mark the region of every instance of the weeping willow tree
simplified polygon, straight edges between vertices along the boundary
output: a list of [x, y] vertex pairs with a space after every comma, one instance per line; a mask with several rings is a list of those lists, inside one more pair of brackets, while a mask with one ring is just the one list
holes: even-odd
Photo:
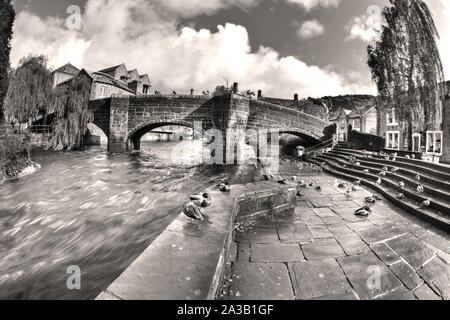
[[53, 97], [52, 109], [55, 113], [55, 119], [53, 125], [53, 138], [52, 145], [55, 150], [74, 150], [83, 147], [83, 139], [88, 129], [87, 124], [93, 120], [93, 115], [88, 109], [92, 80], [85, 72], [80, 74], [64, 84], [59, 86], [55, 91]]
[[422, 0], [390, 0], [391, 6], [384, 9], [383, 13], [385, 23], [376, 42], [368, 47], [368, 64], [372, 72], [372, 78], [376, 83], [384, 108], [395, 108], [397, 118], [405, 124], [413, 124], [408, 129], [412, 131], [438, 130], [442, 120], [442, 109], [444, 93], [444, 78], [443, 69], [437, 45], [438, 33], [430, 10]]
[[11, 73], [8, 90], [4, 102], [5, 116], [14, 122], [23, 123], [31, 123], [39, 117], [44, 116], [47, 112], [48, 106], [52, 93], [52, 80], [50, 71], [47, 67], [47, 57], [41, 55], [37, 56], [29, 56], [21, 59], [18, 68]]

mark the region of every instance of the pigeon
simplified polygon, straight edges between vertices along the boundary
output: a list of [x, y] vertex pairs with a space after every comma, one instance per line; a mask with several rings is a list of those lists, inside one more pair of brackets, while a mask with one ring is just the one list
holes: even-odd
[[361, 216], [365, 217], [369, 215], [373, 210], [370, 206], [366, 205], [356, 210], [355, 213], [356, 216]]
[[374, 204], [376, 201], [375, 197], [372, 195], [373, 196], [369, 196], [365, 198], [365, 202], [369, 204]]
[[194, 194], [190, 196], [190, 200], [196, 205], [199, 207], [205, 208], [210, 206], [211, 204], [211, 198], [209, 194], [208, 193], [205, 193], [201, 194]]
[[356, 162], [355, 165], [356, 166], [361, 166], [361, 163], [360, 162]]
[[402, 189], [406, 188], [405, 187], [405, 183], [402, 181], [401, 180], [398, 184], [398, 186]]
[[279, 182], [277, 183], [282, 184], [287, 184], [287, 180], [286, 179], [282, 179], [277, 181]]
[[417, 190], [419, 193], [424, 193], [424, 187], [422, 185], [418, 185]]
[[391, 159], [389, 158], [391, 157], [387, 156], [386, 155], [385, 160], [389, 161]]
[[429, 207], [431, 204], [431, 200], [429, 199], [425, 200], [422, 202], [422, 207]]
[[379, 176], [386, 176], [386, 172], [384, 171], [380, 171], [379, 174]]
[[383, 179], [379, 178], [376, 183], [376, 184], [380, 186], [382, 184], [382, 180]]
[[378, 195], [376, 195], [374, 196], [377, 201], [381, 201], [382, 199], [382, 197]]
[[363, 169], [363, 173], [367, 173], [366, 174], [370, 173], [369, 169], [365, 169], [364, 171]]
[[400, 169], [395, 167], [391, 169], [391, 172], [396, 173], [399, 171], [399, 170]]
[[404, 199], [404, 194], [402, 193], [398, 193], [397, 195], [397, 199], [401, 199], [400, 200]]
[[299, 197], [303, 197], [303, 193], [299, 191], [297, 191], [297, 196]]
[[397, 158], [395, 157], [391, 160], [395, 162]]
[[315, 190], [317, 191], [321, 191], [321, 186], [316, 186]]
[[309, 187], [314, 187], [314, 182], [311, 182], [309, 185]]
[[410, 156], [408, 155], [405, 156], [406, 159], [410, 159]]
[[202, 210], [195, 204], [191, 201], [187, 201], [189, 202], [184, 203], [183, 208], [183, 212], [187, 217], [191, 219], [203, 221], [204, 219]]
[[418, 175], [420, 174], [416, 175], [415, 179], [418, 181], [422, 180], [421, 179], [420, 175]]
[[388, 167], [386, 166], [384, 166], [383, 169], [383, 171], [388, 171]]
[[352, 188], [352, 191], [355, 192], [360, 190], [360, 187], [358, 185], [354, 185]]
[[353, 182], [354, 185], [359, 186], [361, 185], [361, 180], [357, 180]]

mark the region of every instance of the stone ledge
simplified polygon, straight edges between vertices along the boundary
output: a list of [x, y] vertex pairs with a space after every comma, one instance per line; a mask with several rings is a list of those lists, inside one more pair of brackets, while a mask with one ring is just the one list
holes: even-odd
[[[98, 296], [96, 300], [211, 300], [217, 298], [233, 238], [234, 223], [237, 217], [244, 219], [271, 213], [275, 214], [295, 208], [295, 188], [287, 186], [283, 187], [273, 183], [260, 183], [245, 185], [234, 185], [231, 193], [222, 193], [218, 191], [210, 191], [213, 199], [211, 207], [206, 210], [207, 216], [204, 222], [191, 221], [181, 213], [151, 245], [103, 292]], [[258, 201], [265, 201], [266, 206], [262, 211], [258, 205]]]

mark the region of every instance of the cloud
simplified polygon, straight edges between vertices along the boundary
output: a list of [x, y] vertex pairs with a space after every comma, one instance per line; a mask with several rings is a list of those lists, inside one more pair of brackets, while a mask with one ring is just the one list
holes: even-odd
[[351, 82], [344, 76], [329, 69], [305, 64], [299, 57], [283, 57], [274, 49], [262, 46], [253, 50], [250, 46], [248, 33], [245, 27], [229, 23], [218, 26], [216, 30], [203, 29], [197, 30], [192, 26], [180, 27], [178, 17], [154, 1], [136, 0], [109, 1], [104, 0], [89, 0], [83, 14], [83, 30], [76, 32], [65, 29], [63, 20], [52, 18], [42, 19], [31, 13], [24, 11], [18, 13], [14, 29], [15, 33], [12, 44], [12, 61], [15, 66], [20, 58], [31, 52], [48, 55], [51, 66], [57, 67], [68, 62], [93, 71], [125, 62], [128, 68], [138, 68], [139, 72], [149, 74], [155, 91], [188, 93], [191, 87], [198, 93], [222, 83], [224, 76], [240, 83], [240, 89], [262, 90], [266, 96], [291, 97], [297, 91], [302, 97], [346, 94], [351, 93], [374, 93], [374, 88], [361, 86], [359, 82]]
[[304, 39], [309, 39], [314, 37], [319, 36], [325, 33], [325, 29], [323, 25], [317, 20], [308, 20], [310, 21], [306, 21], [303, 23], [298, 31], [299, 36]]
[[305, 9], [306, 11], [310, 11], [315, 8], [320, 6], [323, 7], [328, 8], [333, 7], [337, 8], [341, 0], [285, 0], [289, 3], [299, 5]]
[[345, 40], [347, 41], [359, 39], [367, 43], [371, 42], [375, 40], [382, 26], [382, 11], [381, 7], [377, 6], [369, 6], [367, 10], [367, 14], [362, 15], [353, 17], [345, 27], [348, 33], [348, 35]]
[[194, 16], [200, 14], [212, 14], [218, 11], [218, 10], [235, 6], [240, 8], [245, 11], [254, 7], [258, 5], [261, 0], [156, 0], [157, 4], [162, 6], [165, 9], [184, 17]]

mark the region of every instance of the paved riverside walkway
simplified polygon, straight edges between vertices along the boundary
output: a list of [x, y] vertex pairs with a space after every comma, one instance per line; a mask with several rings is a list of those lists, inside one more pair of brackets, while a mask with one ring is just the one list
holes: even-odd
[[368, 299], [414, 299], [429, 300], [450, 298], [450, 236], [423, 222], [382, 200], [373, 205], [374, 211], [368, 218], [361, 218], [354, 215], [355, 210], [363, 205], [364, 197], [373, 193], [364, 189], [349, 194], [335, 186], [335, 177], [319, 173], [311, 173], [301, 178], [321, 186], [321, 192], [310, 188], [302, 190], [304, 195], [298, 198], [296, 212], [275, 217], [271, 216], [235, 225], [235, 251], [228, 264], [228, 272], [221, 295], [222, 300], [253, 300], [331, 299], [335, 300]]

